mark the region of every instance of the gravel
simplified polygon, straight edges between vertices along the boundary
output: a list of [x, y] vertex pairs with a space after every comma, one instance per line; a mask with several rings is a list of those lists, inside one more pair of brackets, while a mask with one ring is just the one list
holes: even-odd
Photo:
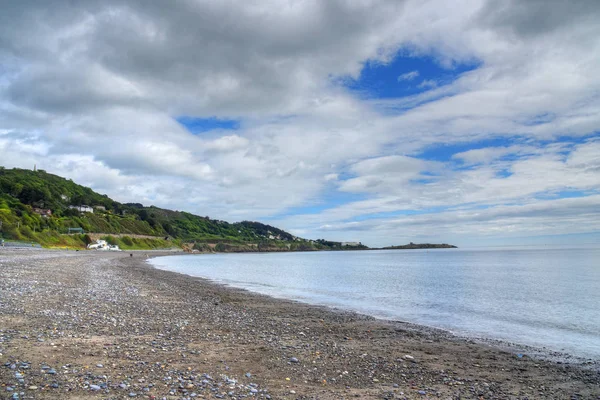
[[145, 253], [109, 254], [85, 251], [0, 251], [0, 399], [77, 399], [84, 398], [121, 399], [132, 398], [155, 399], [340, 399], [354, 398], [377, 399], [600, 399], [600, 377], [596, 360], [583, 365], [545, 361], [464, 340], [439, 331], [378, 320], [360, 315], [270, 298], [149, 267], [145, 262]]

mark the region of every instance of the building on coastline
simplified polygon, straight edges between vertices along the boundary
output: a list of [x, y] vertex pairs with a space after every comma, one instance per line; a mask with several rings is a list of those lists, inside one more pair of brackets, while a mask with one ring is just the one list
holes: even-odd
[[33, 212], [43, 217], [43, 218], [47, 218], [51, 216], [52, 216], [52, 211], [49, 209], [37, 208], [33, 208]]
[[87, 249], [101, 250], [106, 251], [121, 251], [118, 245], [111, 245], [107, 243], [107, 241], [98, 239], [95, 243], [90, 243], [87, 247]]
[[72, 205], [68, 207], [71, 209], [75, 209], [79, 211], [80, 212], [86, 212], [93, 213], [94, 211], [95, 210], [91, 207], [87, 205]]

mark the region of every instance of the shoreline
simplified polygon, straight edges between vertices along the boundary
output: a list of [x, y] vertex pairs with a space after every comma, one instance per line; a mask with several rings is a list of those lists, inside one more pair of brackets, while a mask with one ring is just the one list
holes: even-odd
[[[508, 352], [515, 355], [520, 354], [539, 360], [558, 362], [592, 370], [600, 373], [600, 358], [588, 358], [562, 351], [550, 349], [545, 347], [515, 342], [509, 340], [498, 338], [457, 333], [448, 328], [433, 326], [405, 320], [369, 314], [360, 310], [346, 309], [341, 306], [315, 303], [306, 300], [290, 298], [257, 292], [245, 287], [232, 285], [218, 280], [200, 276], [196, 276], [156, 267], [149, 260], [156, 258], [174, 256], [161, 254], [146, 258], [146, 263], [151, 268], [184, 276], [190, 279], [196, 279], [210, 285], [215, 285], [225, 290], [241, 290], [251, 296], [265, 296], [275, 301], [286, 301], [314, 307], [323, 308], [332, 312], [349, 313], [359, 315], [366, 318], [371, 318], [384, 324], [399, 324], [412, 329], [417, 332], [426, 333], [432, 331], [439, 335], [445, 336], [449, 340], [473, 342], [486, 346], [491, 346], [499, 350]], [[189, 254], [185, 253], [177, 255], [196, 256], [203, 254]], [[382, 249], [367, 249], [371, 250], [384, 250]]]
[[[153, 267], [137, 251], [132, 258], [127, 252], [116, 253], [41, 251], [13, 251], [0, 254], [0, 397], [21, 393], [20, 398], [127, 398], [131, 397], [163, 399], [206, 398], [338, 399], [342, 398], [391, 399], [452, 399], [456, 398], [521, 399], [600, 398], [600, 373], [579, 366], [517, 356], [497, 348], [410, 323], [381, 320], [352, 312], [272, 297]], [[148, 252], [149, 258], [173, 253]]]

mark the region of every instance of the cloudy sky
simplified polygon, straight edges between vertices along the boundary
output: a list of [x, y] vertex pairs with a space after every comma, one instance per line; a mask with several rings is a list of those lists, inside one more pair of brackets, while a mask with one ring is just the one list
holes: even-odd
[[372, 246], [421, 241], [441, 241], [466, 245], [541, 243], [557, 241], [598, 242], [600, 235], [600, 5], [597, 0], [530, 0], [526, 1], [440, 0], [222, 1], [0, 0], [0, 166], [29, 168], [37, 167], [74, 180], [122, 202], [132, 201], [196, 213], [230, 221], [249, 219], [273, 224], [303, 237], [361, 241]]

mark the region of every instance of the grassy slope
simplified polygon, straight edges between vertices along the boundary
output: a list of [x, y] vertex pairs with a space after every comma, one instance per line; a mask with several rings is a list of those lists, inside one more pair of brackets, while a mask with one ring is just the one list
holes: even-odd
[[[341, 243], [323, 241], [313, 242], [298, 238], [278, 228], [256, 222], [245, 221], [234, 224], [188, 213], [163, 209], [156, 207], [145, 207], [140, 204], [122, 204], [64, 178], [41, 171], [34, 171], [19, 169], [5, 169], [0, 166], [0, 234], [6, 239], [34, 241], [48, 247], [84, 247], [90, 239], [84, 235], [66, 235], [67, 229], [79, 227], [88, 232], [127, 235], [147, 235], [155, 238], [111, 237], [110, 241], [124, 249], [140, 248], [145, 249], [179, 246], [185, 243], [197, 243], [197, 248], [214, 249], [214, 244], [220, 244], [219, 251], [254, 251], [258, 249], [271, 251], [341, 249]], [[67, 206], [82, 204], [105, 207], [106, 211], [97, 210], [93, 213], [80, 213]], [[32, 211], [36, 207], [52, 210], [52, 216], [46, 219]]]

